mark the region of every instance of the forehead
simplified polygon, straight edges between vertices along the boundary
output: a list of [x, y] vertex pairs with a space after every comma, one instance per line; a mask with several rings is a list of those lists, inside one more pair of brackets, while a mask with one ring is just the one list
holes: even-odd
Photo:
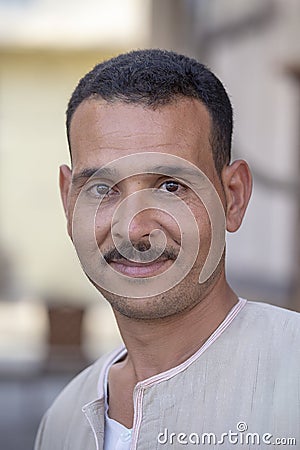
[[77, 171], [88, 167], [100, 167], [123, 156], [143, 152], [163, 152], [186, 159], [199, 167], [213, 164], [210, 140], [211, 121], [207, 109], [199, 100], [184, 98], [154, 109], [138, 104], [128, 104], [121, 102], [110, 103], [100, 99], [90, 99], [81, 103], [75, 112], [71, 121], [70, 130], [70, 141], [72, 154], [73, 168]]

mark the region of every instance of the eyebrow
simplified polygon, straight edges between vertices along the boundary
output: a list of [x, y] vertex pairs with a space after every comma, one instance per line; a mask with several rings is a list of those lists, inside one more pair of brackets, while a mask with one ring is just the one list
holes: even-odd
[[195, 168], [191, 167], [186, 167], [163, 165], [158, 165], [160, 166], [156, 166], [151, 169], [155, 173], [161, 173], [166, 175], [182, 177], [182, 176], [187, 175], [191, 176], [198, 177], [201, 173], [200, 169]]
[[112, 168], [106, 167], [101, 168], [97, 167], [98, 168], [86, 168], [81, 171], [77, 173], [72, 175], [72, 183], [75, 185], [79, 183], [88, 179], [97, 173], [98, 176], [99, 174], [99, 177], [112, 177], [116, 176], [117, 172], [116, 170]]

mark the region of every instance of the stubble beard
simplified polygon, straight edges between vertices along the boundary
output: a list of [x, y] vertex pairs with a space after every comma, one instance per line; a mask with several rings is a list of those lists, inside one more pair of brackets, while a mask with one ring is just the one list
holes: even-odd
[[186, 312], [192, 309], [204, 299], [213, 288], [221, 276], [224, 271], [225, 251], [216, 269], [210, 277], [203, 283], [198, 283], [199, 273], [199, 267], [192, 268], [188, 275], [177, 285], [159, 295], [143, 298], [131, 298], [114, 294], [99, 287], [91, 280], [96, 288], [110, 304], [114, 312], [134, 320], [156, 320], [163, 319]]

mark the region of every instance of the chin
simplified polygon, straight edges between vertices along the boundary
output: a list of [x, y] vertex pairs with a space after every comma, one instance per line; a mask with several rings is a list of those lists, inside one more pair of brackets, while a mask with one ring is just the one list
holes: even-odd
[[101, 290], [101, 292], [104, 297], [110, 304], [116, 316], [121, 315], [134, 320], [154, 320], [165, 319], [185, 312], [191, 309], [201, 301], [207, 288], [207, 281], [203, 286], [195, 282], [193, 287], [190, 281], [188, 283], [189, 287], [188, 289], [186, 283], [182, 282], [168, 291], [153, 297], [137, 298], [133, 298], [118, 296], [109, 292]]
[[132, 298], [115, 294], [105, 290], [99, 286], [89, 278], [91, 282], [96, 288], [110, 304], [116, 316], [121, 315], [134, 320], [152, 320], [163, 319], [183, 313], [192, 309], [204, 299], [208, 293], [212, 291], [220, 278], [224, 272], [224, 258], [222, 258], [219, 264], [214, 272], [207, 281], [201, 284], [199, 282], [199, 267], [194, 267], [184, 279], [175, 286], [161, 294], [152, 297]]

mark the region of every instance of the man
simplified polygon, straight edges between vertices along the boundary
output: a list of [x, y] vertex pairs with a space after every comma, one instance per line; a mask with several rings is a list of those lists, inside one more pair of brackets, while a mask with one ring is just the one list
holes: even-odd
[[299, 315], [276, 307], [239, 299], [227, 283], [225, 273], [224, 231], [234, 232], [240, 227], [251, 193], [251, 175], [245, 160], [230, 162], [232, 123], [231, 104], [222, 84], [206, 67], [192, 59], [163, 50], [145, 50], [124, 54], [98, 65], [80, 81], [69, 102], [67, 113], [67, 130], [72, 163], [71, 169], [64, 165], [60, 169], [60, 187], [70, 235], [86, 275], [112, 306], [125, 346], [102, 358], [75, 378], [63, 391], [43, 418], [36, 441], [35, 450], [81, 449], [154, 449], [201, 445], [213, 448], [271, 448], [284, 438], [286, 447], [300, 448], [300, 378], [299, 373], [300, 349]]

